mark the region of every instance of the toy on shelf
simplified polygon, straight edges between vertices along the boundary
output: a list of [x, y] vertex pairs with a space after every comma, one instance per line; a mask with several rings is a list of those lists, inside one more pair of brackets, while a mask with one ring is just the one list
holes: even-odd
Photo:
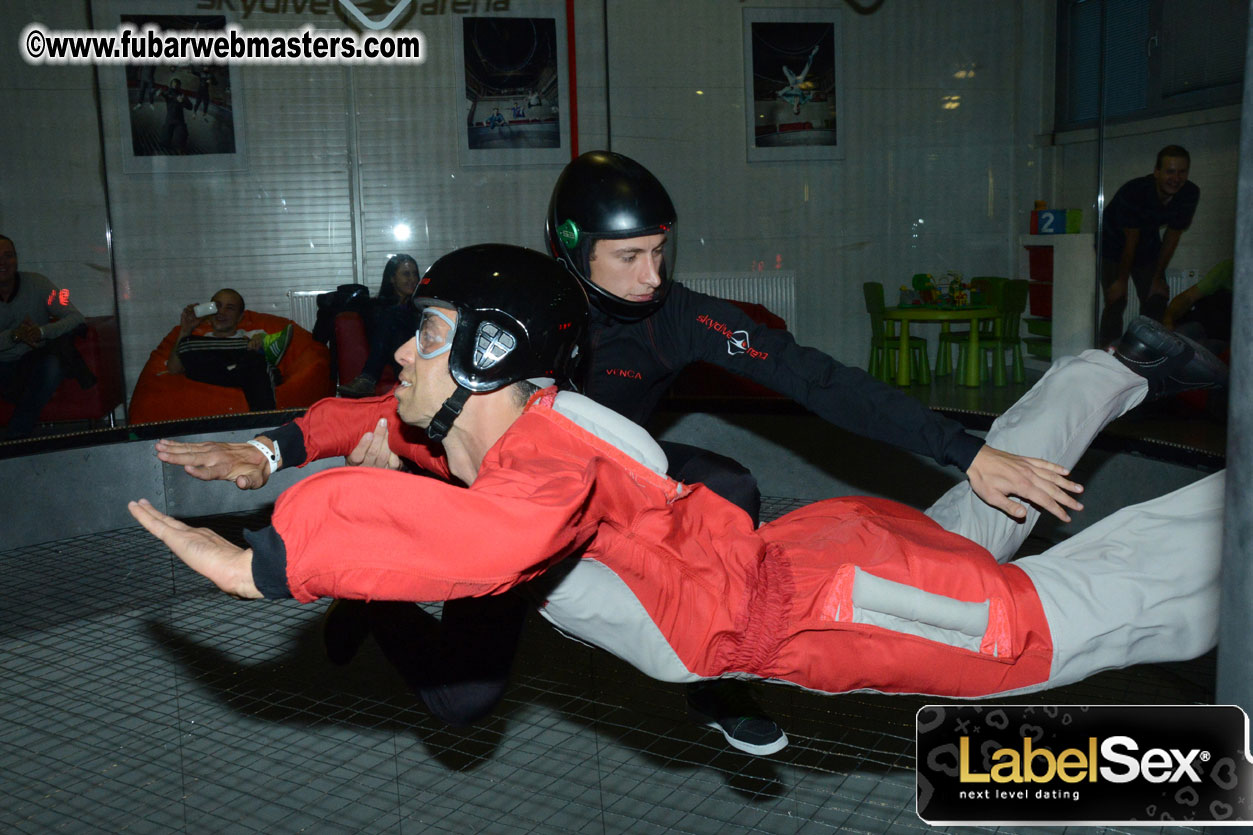
[[911, 282], [914, 289], [923, 304], [933, 304], [938, 300], [939, 294], [932, 275], [927, 273], [919, 273], [914, 275]]
[[[1030, 234], [1048, 235], [1059, 234], [1076, 234], [1081, 231], [1082, 221], [1082, 210], [1076, 209], [1056, 209], [1038, 208], [1030, 213]], [[1038, 205], [1043, 201], [1036, 201]]]
[[968, 304], [968, 289], [963, 282], [961, 273], [950, 269], [945, 273], [942, 283], [946, 289], [938, 301], [945, 306], [964, 306]]

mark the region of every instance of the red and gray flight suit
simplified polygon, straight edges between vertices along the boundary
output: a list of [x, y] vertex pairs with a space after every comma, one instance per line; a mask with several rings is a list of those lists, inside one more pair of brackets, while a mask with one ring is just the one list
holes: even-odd
[[[272, 528], [252, 535], [255, 582], [266, 596], [431, 600], [500, 593], [554, 569], [543, 613], [562, 630], [617, 654], [654, 677], [677, 682], [722, 676], [759, 677], [828, 692], [863, 689], [973, 697], [1027, 690], [1073, 681], [1107, 667], [1196, 656], [1215, 643], [1223, 484], [1221, 472], [1151, 503], [1126, 508], [1040, 555], [1002, 566], [1029, 529], [981, 503], [965, 482], [954, 487], [925, 515], [891, 501], [853, 498], [820, 501], [755, 530], [745, 514], [701, 485], [686, 486], [665, 477], [665, 458], [643, 430], [580, 395], [542, 392], [489, 452], [474, 483], [467, 488], [390, 471], [345, 468], [316, 474], [286, 491], [276, 505]], [[1103, 425], [1144, 398], [1145, 381], [1100, 351], [1060, 361], [1028, 395], [996, 422], [988, 440], [999, 448], [1072, 465]], [[307, 456], [344, 455], [379, 417], [389, 417], [391, 449], [427, 467], [443, 468], [438, 452], [395, 419], [394, 401], [379, 398], [357, 418], [336, 400], [317, 404], [303, 420]]]

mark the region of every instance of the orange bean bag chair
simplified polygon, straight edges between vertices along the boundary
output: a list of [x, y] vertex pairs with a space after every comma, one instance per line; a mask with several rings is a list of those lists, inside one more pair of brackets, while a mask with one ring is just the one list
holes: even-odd
[[[171, 374], [166, 369], [166, 363], [177, 341], [179, 328], [175, 326], [151, 354], [139, 377], [132, 395], [129, 410], [129, 423], [138, 423], [249, 412], [243, 390], [192, 381], [182, 374]], [[276, 388], [276, 402], [279, 409], [307, 407], [321, 398], [333, 396], [334, 392], [330, 370], [330, 356], [328, 348], [314, 340], [311, 333], [295, 325], [291, 341], [279, 365], [284, 381]], [[246, 310], [238, 326], [245, 330], [261, 329], [269, 333], [278, 331], [292, 323], [287, 318]], [[192, 334], [201, 335], [211, 330], [207, 321], [196, 328]]]

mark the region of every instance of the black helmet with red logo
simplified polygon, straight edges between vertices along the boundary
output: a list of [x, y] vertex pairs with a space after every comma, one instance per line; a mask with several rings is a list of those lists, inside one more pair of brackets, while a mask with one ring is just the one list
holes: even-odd
[[485, 244], [459, 249], [438, 259], [421, 279], [412, 302], [420, 310], [430, 307], [452, 308], [458, 313], [449, 340], [449, 370], [458, 387], [427, 430], [433, 440], [442, 440], [469, 394], [491, 392], [523, 379], [542, 386], [568, 381], [578, 364], [580, 347], [587, 327], [587, 299], [579, 283], [554, 259], [533, 250], [505, 244]]
[[[668, 292], [674, 268], [676, 212], [667, 192], [654, 175], [637, 162], [620, 154], [606, 151], [591, 151], [580, 156], [565, 167], [553, 190], [546, 220], [546, 236], [551, 253], [566, 264], [583, 284], [592, 303], [616, 318], [632, 322], [649, 316], [661, 306]], [[600, 240], [636, 238], [664, 233], [666, 243], [660, 271], [661, 282], [651, 300], [633, 303], [611, 293], [592, 282], [590, 264], [595, 243]]]

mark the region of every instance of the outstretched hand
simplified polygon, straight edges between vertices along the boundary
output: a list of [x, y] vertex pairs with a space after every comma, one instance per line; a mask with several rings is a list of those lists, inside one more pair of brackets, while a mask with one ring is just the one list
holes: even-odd
[[1078, 511], [1084, 507], [1071, 493], [1082, 493], [1082, 485], [1067, 479], [1069, 469], [1043, 459], [1021, 456], [984, 445], [967, 470], [967, 476], [976, 495], [988, 504], [1019, 520], [1026, 518], [1027, 508], [1011, 497], [1027, 501], [1050, 513], [1065, 523], [1071, 520], [1066, 508]]
[[346, 463], [350, 465], [382, 468], [395, 470], [401, 468], [401, 459], [389, 448], [389, 442], [386, 418], [381, 418], [374, 431], [365, 433], [357, 445], [346, 457]]
[[127, 503], [129, 512], [142, 526], [168, 546], [170, 550], [192, 569], [212, 581], [221, 590], [234, 597], [242, 599], [258, 599], [263, 597], [252, 580], [252, 549], [241, 549], [208, 528], [194, 528], [157, 510], [147, 499]]
[[241, 489], [256, 489], [266, 485], [269, 475], [269, 463], [260, 451], [246, 443], [199, 442], [195, 443], [176, 442], [162, 439], [156, 443], [157, 458], [166, 463], [181, 466], [189, 475], [202, 480], [231, 480]]

